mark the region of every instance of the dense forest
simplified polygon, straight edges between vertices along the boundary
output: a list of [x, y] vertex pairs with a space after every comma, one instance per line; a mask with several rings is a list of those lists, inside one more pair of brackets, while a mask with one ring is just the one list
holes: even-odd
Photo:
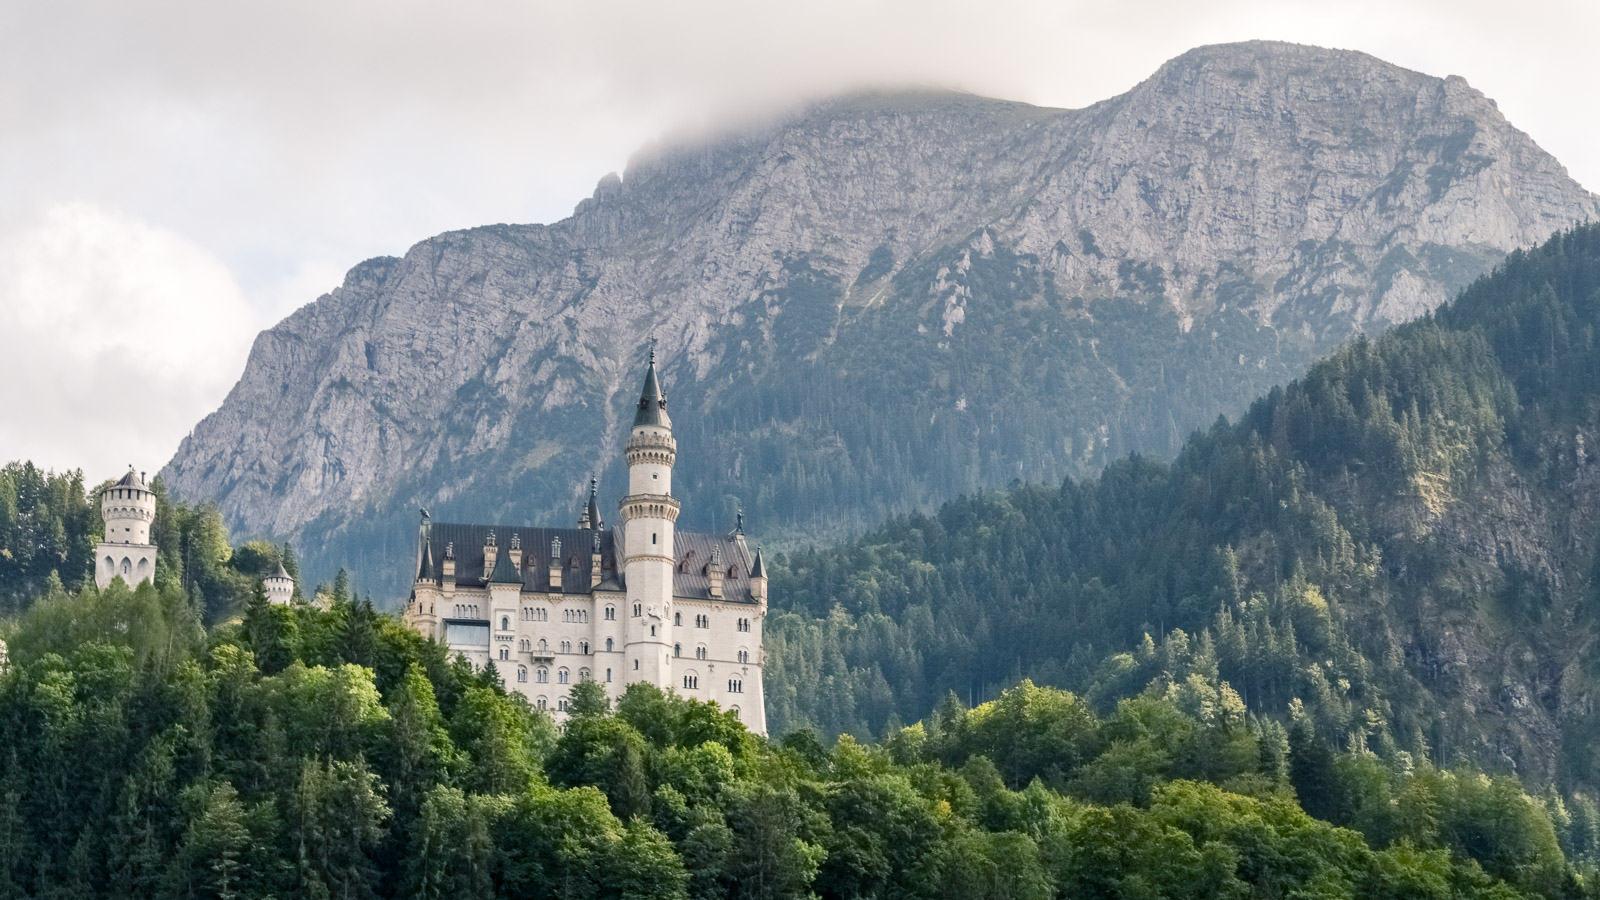
[[715, 707], [635, 684], [613, 706], [594, 682], [572, 687], [572, 720], [562, 727], [503, 687], [493, 667], [477, 672], [363, 601], [271, 607], [258, 591], [237, 619], [206, 630], [180, 584], [125, 586], [67, 592], [57, 584], [4, 632], [9, 652], [0, 685], [0, 897], [321, 898], [994, 898], [1487, 898], [1600, 896], [1600, 816], [1589, 801], [1529, 796], [1515, 780], [1433, 767], [1426, 760], [1333, 750], [1300, 715], [1284, 726], [1250, 715], [1238, 693], [1206, 672], [1175, 672], [1101, 715], [1076, 695], [1023, 682], [970, 711], [950, 695], [931, 716], [874, 747], [845, 736], [828, 748], [807, 730], [770, 743]]
[[1393, 760], [1402, 752], [1447, 767], [1462, 761], [1588, 790], [1600, 783], [1595, 652], [1600, 522], [1600, 227], [1584, 227], [1517, 254], [1434, 315], [1341, 350], [1254, 404], [1241, 419], [1195, 434], [1170, 466], [1135, 456], [1112, 464], [1096, 479], [977, 495], [947, 504], [935, 515], [901, 516], [866, 537], [837, 547], [791, 554], [774, 567], [772, 596], [789, 610], [773, 618], [767, 636], [770, 721], [778, 732], [810, 725], [825, 734], [882, 735], [920, 717], [948, 691], [977, 703], [1024, 678], [1077, 691], [1103, 714], [1145, 685], [1189, 671], [1230, 682], [1251, 714], [1299, 712], [1324, 741]]

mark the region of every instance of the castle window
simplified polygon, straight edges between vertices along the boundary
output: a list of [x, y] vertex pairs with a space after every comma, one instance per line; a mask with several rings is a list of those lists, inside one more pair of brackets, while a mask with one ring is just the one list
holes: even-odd
[[547, 708], [547, 698], [544, 696], [538, 696], [536, 703], [538, 709], [543, 710]]
[[558, 670], [558, 683], [563, 684], [568, 684], [570, 681], [570, 674], [568, 668], [563, 667]]
[[610, 683], [612, 680], [612, 669], [608, 667], [606, 670], [605, 682]]
[[588, 682], [591, 678], [591, 674], [589, 668], [580, 668], [579, 673], [579, 678], [580, 682]]
[[737, 659], [739, 663], [748, 663], [748, 659], [749, 655], [748, 651], [744, 649], [740, 649], [737, 654]]
[[650, 632], [652, 637], [656, 636], [657, 630], [657, 626], [651, 624], [650, 628]]
[[608, 605], [605, 609], [605, 620], [615, 620], [615, 607]]
[[740, 718], [740, 709], [737, 705], [729, 707], [729, 712], [733, 714], [736, 719]]
[[633, 670], [638, 671], [640, 667], [639, 664], [639, 660], [633, 660]]
[[125, 558], [122, 562], [121, 569], [122, 575], [130, 575], [132, 568], [130, 558]]
[[541, 666], [536, 669], [536, 681], [539, 683], [548, 683], [548, 668]]
[[568, 709], [568, 698], [563, 697], [558, 699], [558, 710], [565, 711]]
[[696, 647], [696, 658], [702, 660], [707, 659], [708, 655], [707, 648], [703, 645]]
[[698, 689], [698, 676], [694, 674], [687, 674], [683, 676], [683, 688], [692, 690]]
[[500, 624], [501, 630], [510, 630], [510, 621], [508, 616], [503, 616]]
[[730, 679], [728, 683], [728, 693], [742, 693], [742, 679]]
[[540, 654], [544, 654], [547, 653], [548, 647], [546, 639], [541, 638], [538, 643], [538, 649]]
[[681, 657], [681, 644], [674, 644], [674, 657]]
[[681, 626], [681, 613], [675, 612], [674, 615], [674, 626]]
[[710, 619], [709, 615], [700, 615], [696, 617], [696, 628], [710, 628]]
[[642, 604], [636, 602], [633, 606], [633, 617], [640, 617], [642, 613]]
[[503, 661], [509, 661], [509, 648], [504, 646], [499, 648], [499, 659]]
[[652, 545], [655, 545], [657, 542], [657, 534], [652, 532]]
[[517, 670], [517, 681], [520, 683], [527, 683], [527, 670], [525, 666], [518, 665]]
[[606, 652], [613, 652], [613, 639], [608, 637], [606, 640]]
[[589, 644], [586, 640], [579, 643], [581, 655], [589, 656]]

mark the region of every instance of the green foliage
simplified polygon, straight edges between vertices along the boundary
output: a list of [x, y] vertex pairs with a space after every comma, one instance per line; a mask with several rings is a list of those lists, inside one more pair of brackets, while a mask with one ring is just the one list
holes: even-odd
[[1327, 751], [1326, 788], [1346, 829], [1307, 817], [1293, 800], [1302, 738], [1245, 714], [1242, 700], [1205, 663], [1203, 641], [1150, 643], [1143, 663], [1168, 673], [1103, 716], [1080, 696], [1025, 683], [970, 711], [950, 697], [930, 716], [875, 747], [844, 737], [829, 749], [803, 732], [775, 744], [748, 733], [730, 713], [647, 685], [631, 685], [611, 708], [598, 685], [578, 685], [575, 714], [564, 727], [398, 623], [351, 600], [332, 607], [252, 605], [244, 620], [204, 631], [177, 584], [69, 593], [58, 585], [7, 631], [12, 653], [0, 681], [0, 896], [582, 898], [766, 900], [770, 898], [957, 898], [1346, 896], [1568, 896], [1588, 885], [1596, 834], [1592, 800], [1527, 796], [1514, 781], [1419, 765], [1399, 772], [1368, 755]]
[[[1335, 352], [1289, 386], [1271, 391], [1240, 419], [1194, 434], [1170, 466], [1135, 456], [1111, 464], [1095, 479], [976, 495], [949, 502], [935, 515], [907, 515], [841, 547], [793, 553], [771, 565], [776, 612], [766, 634], [769, 721], [777, 734], [802, 729], [871, 739], [915, 719], [948, 694], [976, 704], [1023, 680], [1067, 688], [1101, 714], [1154, 685], [1199, 718], [1287, 717], [1297, 702], [1304, 728], [1334, 751], [1372, 751], [1393, 765], [1401, 753], [1444, 769], [1465, 761], [1495, 769], [1510, 761], [1532, 777], [1590, 793], [1600, 786], [1600, 714], [1580, 698], [1600, 688], [1589, 650], [1600, 635], [1600, 495], [1590, 474], [1600, 419], [1600, 225], [1558, 235], [1542, 248], [1517, 253], [1437, 314]], [[1157, 763], [1150, 745], [1132, 734], [1118, 739], [1111, 759], [1085, 775], [1102, 797], [1142, 798], [1149, 789], [1131, 775]], [[1239, 765], [1189, 756], [1170, 764], [1208, 770]], [[1312, 791], [1312, 805], [1334, 802]]]

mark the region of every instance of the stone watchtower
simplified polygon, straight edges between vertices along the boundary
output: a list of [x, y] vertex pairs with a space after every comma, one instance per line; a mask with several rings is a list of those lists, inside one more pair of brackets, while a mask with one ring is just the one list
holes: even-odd
[[157, 557], [157, 547], [151, 542], [150, 531], [155, 516], [156, 500], [141, 476], [130, 467], [128, 472], [120, 481], [102, 491], [100, 499], [105, 529], [105, 538], [96, 548], [95, 580], [98, 587], [105, 590], [116, 577], [121, 577], [131, 587], [153, 579]]
[[663, 687], [672, 686], [673, 609], [675, 550], [675, 523], [680, 511], [680, 502], [672, 496], [671, 483], [676, 451], [666, 397], [659, 385], [653, 349], [625, 454], [629, 472], [629, 491], [620, 504], [623, 538], [623, 561], [626, 596], [625, 677], [628, 681], [648, 681]]
[[295, 588], [295, 582], [281, 562], [280, 562], [275, 573], [263, 579], [264, 590], [269, 603], [276, 605], [291, 605]]

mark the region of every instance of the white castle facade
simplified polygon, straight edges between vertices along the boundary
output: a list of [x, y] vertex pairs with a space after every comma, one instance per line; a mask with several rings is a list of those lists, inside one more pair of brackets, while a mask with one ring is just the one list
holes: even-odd
[[625, 453], [629, 472], [629, 492], [620, 502], [620, 523], [608, 530], [600, 518], [594, 481], [576, 529], [433, 523], [424, 511], [418, 537], [416, 577], [404, 620], [423, 635], [437, 639], [481, 668], [493, 661], [507, 688], [524, 694], [532, 704], [564, 721], [571, 685], [588, 679], [602, 683], [613, 700], [631, 683], [647, 682], [689, 697], [716, 702], [756, 733], [764, 734], [762, 630], [767, 608], [767, 577], [759, 548], [752, 555], [740, 527], [726, 537], [682, 532], [674, 527], [681, 508], [670, 487], [677, 449], [652, 355]]

